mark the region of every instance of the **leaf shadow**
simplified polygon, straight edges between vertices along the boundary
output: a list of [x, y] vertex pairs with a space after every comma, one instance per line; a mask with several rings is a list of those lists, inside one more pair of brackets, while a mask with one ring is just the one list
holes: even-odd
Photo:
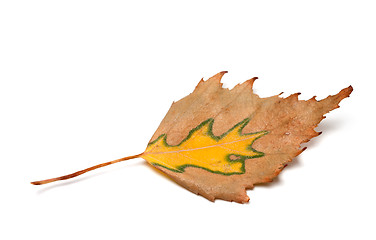
[[336, 132], [338, 130], [344, 129], [345, 122], [344, 119], [335, 118], [333, 119], [325, 120], [325, 119], [314, 129], [318, 132], [322, 132], [322, 134], [321, 135], [310, 140], [309, 142], [302, 144], [303, 147], [312, 148], [317, 147], [321, 139], [325, 138]]
[[[339, 129], [344, 129], [343, 124], [344, 126], [345, 122], [343, 119], [340, 119], [336, 118], [338, 119], [334, 119], [326, 120], [322, 121], [315, 130], [318, 132], [324, 132], [317, 139], [317, 137], [310, 140], [309, 142], [301, 144], [301, 147], [307, 147], [307, 149], [313, 149], [318, 146], [319, 146], [320, 142], [320, 138], [321, 139], [328, 136], [332, 133]], [[292, 161], [288, 163], [288, 164], [282, 172], [286, 172], [302, 167], [301, 157], [302, 158], [304, 158], [304, 151], [302, 154], [292, 159]], [[272, 180], [272, 182], [263, 183], [257, 184], [255, 184], [255, 187], [261, 187], [270, 188], [276, 186], [280, 186], [283, 184], [283, 180], [281, 180], [280, 174]]]
[[255, 184], [254, 188], [255, 187], [259, 187], [270, 188], [279, 186], [283, 185], [283, 180], [281, 180], [280, 174], [283, 172], [287, 172], [294, 169], [299, 168], [302, 166], [301, 159], [300, 161], [301, 156], [300, 155], [296, 157], [291, 161], [287, 165], [279, 175], [274, 178], [271, 182], [261, 183]]

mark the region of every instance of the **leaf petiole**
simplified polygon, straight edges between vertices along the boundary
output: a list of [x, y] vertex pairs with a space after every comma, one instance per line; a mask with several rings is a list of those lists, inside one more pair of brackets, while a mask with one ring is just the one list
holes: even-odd
[[76, 177], [87, 172], [103, 167], [116, 163], [132, 159], [137, 158], [143, 155], [145, 153], [140, 153], [142, 154], [139, 154], [122, 158], [104, 163], [99, 164], [70, 174], [59, 177], [49, 179], [38, 181], [31, 182], [31, 184], [36, 185], [40, 185], [49, 183], [61, 180], [65, 180]]

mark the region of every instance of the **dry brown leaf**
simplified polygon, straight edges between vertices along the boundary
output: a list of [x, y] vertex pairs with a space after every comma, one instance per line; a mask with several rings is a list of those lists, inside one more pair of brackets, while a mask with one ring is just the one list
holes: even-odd
[[263, 157], [250, 159], [245, 161], [245, 174], [227, 175], [213, 173], [197, 167], [186, 167], [182, 173], [176, 172], [160, 166], [155, 166], [165, 173], [178, 183], [193, 192], [199, 194], [212, 201], [220, 199], [242, 203], [248, 202], [249, 198], [246, 193], [246, 189], [252, 189], [255, 184], [271, 182], [293, 158], [299, 155], [306, 148], [300, 148], [301, 144], [320, 134], [314, 130], [324, 117], [323, 115], [336, 108], [341, 100], [349, 96], [352, 91], [352, 87], [345, 88], [337, 94], [318, 101], [314, 97], [307, 101], [298, 100], [298, 93], [282, 99], [279, 95], [265, 98], [261, 98], [253, 92], [252, 88], [256, 77], [236, 86], [231, 90], [222, 88], [221, 79], [226, 72], [220, 72], [206, 81], [200, 81], [193, 93], [173, 104], [153, 136], [151, 142], [163, 134], [167, 134], [167, 144], [172, 145], [177, 145], [186, 137], [190, 131], [201, 123], [210, 118], [214, 118], [213, 134], [219, 136], [246, 118], [250, 119], [249, 123], [243, 128], [243, 133], [251, 133], [263, 131], [268, 131], [269, 133], [255, 141], [252, 147], [258, 151], [264, 153]]
[[306, 101], [297, 99], [299, 94], [293, 94], [286, 98], [282, 98], [278, 95], [265, 98], [261, 98], [252, 91], [254, 81], [258, 78], [253, 78], [230, 89], [222, 88], [221, 79], [226, 72], [220, 72], [206, 81], [201, 80], [195, 89], [193, 93], [173, 104], [151, 139], [144, 153], [101, 164], [75, 173], [56, 178], [31, 183], [38, 185], [71, 178], [100, 167], [137, 157], [141, 157], [170, 177], [185, 188], [210, 200], [220, 199], [242, 203], [248, 202], [249, 198], [246, 193], [246, 189], [252, 189], [254, 185], [272, 181], [292, 159], [301, 153], [306, 148], [301, 148], [301, 144], [320, 134], [314, 130], [324, 117], [323, 115], [336, 108], [341, 100], [349, 96], [352, 91], [351, 86], [342, 90], [337, 94], [318, 101], [314, 97]]

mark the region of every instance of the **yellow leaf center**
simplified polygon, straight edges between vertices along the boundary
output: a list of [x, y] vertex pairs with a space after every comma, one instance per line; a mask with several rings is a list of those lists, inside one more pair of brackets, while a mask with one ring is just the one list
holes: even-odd
[[184, 172], [185, 167], [195, 167], [204, 169], [211, 172], [227, 175], [237, 174], [241, 174], [245, 172], [245, 160], [264, 156], [264, 153], [259, 152], [252, 148], [253, 142], [269, 132], [263, 131], [252, 133], [242, 134], [242, 130], [248, 123], [250, 119], [247, 118], [237, 124], [225, 133], [220, 136], [215, 136], [212, 131], [214, 120], [212, 118], [203, 122], [195, 128], [191, 130], [186, 138], [182, 142], [177, 145], [169, 145], [167, 142], [167, 134], [160, 135], [157, 139], [150, 143], [142, 157], [151, 164], [163, 167], [176, 172]]

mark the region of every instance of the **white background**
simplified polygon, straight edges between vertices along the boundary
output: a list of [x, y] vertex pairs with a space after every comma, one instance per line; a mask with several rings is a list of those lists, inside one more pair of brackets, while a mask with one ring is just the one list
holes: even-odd
[[[374, 124], [376, 65], [376, 1], [202, 1], [40, 1], [14, 1], [0, 1], [0, 170], [0, 239], [198, 239], [375, 239], [375, 183]], [[227, 88], [255, 76], [259, 77], [255, 84], [255, 92], [264, 97], [284, 92], [283, 96], [302, 91], [301, 100], [317, 95], [321, 99], [351, 84], [354, 88], [353, 94], [341, 103], [341, 108], [331, 112], [318, 128], [324, 134], [305, 145], [309, 147], [275, 181], [248, 191], [251, 201], [244, 205], [222, 201], [211, 202], [184, 189], [139, 159], [106, 167], [68, 181], [42, 186], [33, 186], [28, 182], [67, 174], [99, 163], [142, 152], [171, 104], [190, 93], [202, 77], [206, 79], [223, 70], [229, 71], [222, 80]]]

